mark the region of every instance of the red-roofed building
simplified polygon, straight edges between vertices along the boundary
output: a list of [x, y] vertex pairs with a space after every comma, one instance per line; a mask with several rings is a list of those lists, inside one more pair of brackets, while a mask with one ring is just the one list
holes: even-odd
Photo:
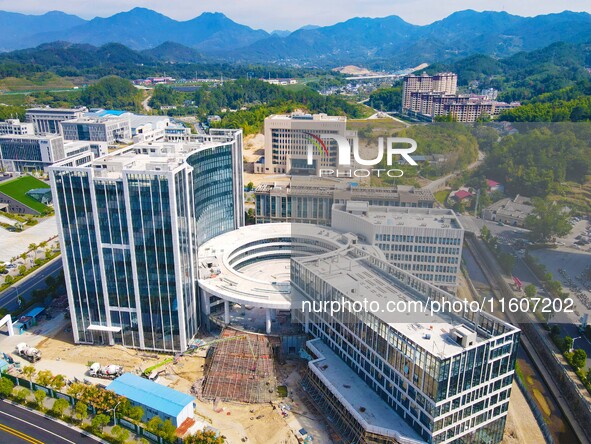
[[461, 201], [465, 199], [470, 198], [474, 195], [467, 190], [461, 189], [454, 193], [453, 198], [457, 201]]
[[486, 179], [487, 186], [488, 192], [493, 192], [497, 191], [500, 192], [504, 192], [504, 186], [500, 183], [490, 179]]

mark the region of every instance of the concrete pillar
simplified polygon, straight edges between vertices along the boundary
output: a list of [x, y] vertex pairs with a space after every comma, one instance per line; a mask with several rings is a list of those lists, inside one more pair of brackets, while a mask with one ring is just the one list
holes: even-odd
[[268, 309], [265, 310], [266, 318], [266, 333], [269, 334], [271, 333], [271, 309], [266, 308]]
[[229, 301], [224, 301], [224, 320], [225, 324], [230, 324], [230, 308]]

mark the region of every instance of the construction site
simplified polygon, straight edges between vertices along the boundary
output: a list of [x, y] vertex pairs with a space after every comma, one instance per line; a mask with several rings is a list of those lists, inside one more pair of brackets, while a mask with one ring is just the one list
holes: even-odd
[[277, 383], [275, 363], [273, 338], [258, 334], [246, 333], [226, 327], [221, 333], [220, 338], [207, 361], [203, 380], [198, 382], [195, 395], [200, 399], [243, 402], [248, 403], [266, 403], [274, 400]]

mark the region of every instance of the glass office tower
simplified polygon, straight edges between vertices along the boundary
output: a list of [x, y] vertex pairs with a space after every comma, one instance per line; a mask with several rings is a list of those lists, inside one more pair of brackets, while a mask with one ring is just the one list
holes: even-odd
[[241, 172], [242, 148], [240, 131], [226, 131], [184, 143], [148, 143], [133, 145], [92, 161], [79, 156], [52, 166], [50, 174], [63, 256], [71, 316], [75, 341], [81, 343], [115, 344], [144, 349], [173, 352], [184, 351], [199, 329], [200, 314], [195, 285], [196, 252], [199, 245], [212, 237], [241, 226], [244, 220], [242, 178], [232, 173], [236, 165]]

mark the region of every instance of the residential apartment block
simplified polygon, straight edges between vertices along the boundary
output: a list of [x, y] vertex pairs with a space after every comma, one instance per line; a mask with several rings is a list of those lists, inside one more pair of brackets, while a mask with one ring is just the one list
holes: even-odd
[[474, 122], [479, 118], [485, 116], [492, 117], [497, 116], [506, 110], [519, 106], [519, 102], [509, 103], [497, 101], [491, 96], [469, 94], [461, 95], [457, 94], [457, 75], [453, 73], [442, 73], [431, 76], [426, 74], [405, 76], [403, 82], [403, 112], [411, 116], [424, 120], [433, 120], [435, 117], [449, 115], [459, 122]]
[[389, 262], [423, 280], [455, 294], [458, 283], [458, 275], [460, 268], [464, 230], [455, 214], [452, 210], [445, 209], [372, 206], [365, 202], [348, 201], [344, 204], [333, 204], [331, 228], [357, 234], [367, 243], [378, 247]]
[[402, 100], [403, 104], [403, 110], [410, 109], [412, 108], [412, 93], [431, 93], [435, 92], [446, 95], [455, 95], [457, 91], [457, 74], [448, 72], [449, 73], [439, 73], [433, 76], [430, 76], [425, 73], [418, 75], [411, 74], [404, 77], [403, 84]]

